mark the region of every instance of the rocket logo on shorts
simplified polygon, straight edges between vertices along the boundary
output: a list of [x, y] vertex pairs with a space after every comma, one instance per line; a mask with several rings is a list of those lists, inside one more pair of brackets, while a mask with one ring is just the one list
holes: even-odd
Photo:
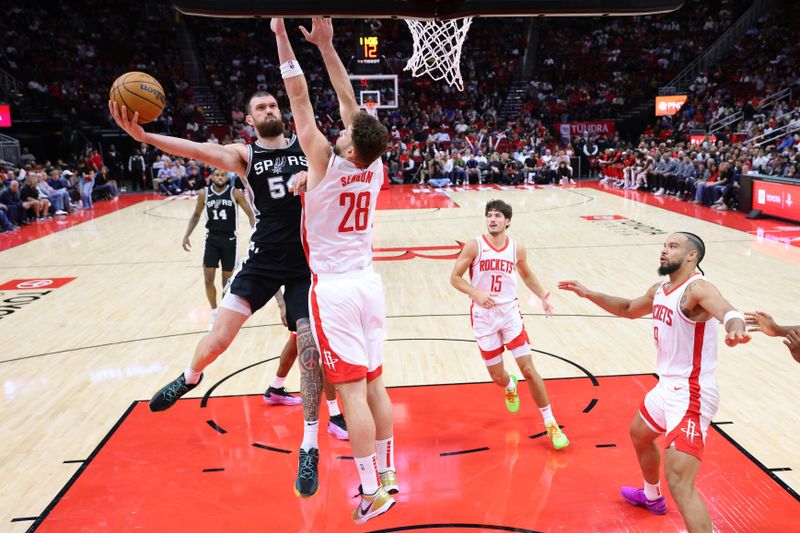
[[680, 429], [686, 436], [690, 443], [693, 443], [693, 437], [700, 435], [696, 431], [696, 424], [691, 420], [687, 420], [687, 427]]
[[327, 366], [333, 371], [335, 371], [335, 363], [340, 360], [334, 356], [329, 350], [325, 349], [323, 352], [323, 363]]

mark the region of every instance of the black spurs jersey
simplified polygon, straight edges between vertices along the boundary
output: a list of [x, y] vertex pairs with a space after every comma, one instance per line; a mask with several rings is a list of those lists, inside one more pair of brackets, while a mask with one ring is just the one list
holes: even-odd
[[250, 157], [248, 169], [244, 182], [254, 206], [256, 222], [251, 241], [258, 244], [300, 243], [300, 223], [302, 207], [300, 198], [288, 190], [292, 176], [308, 169], [308, 162], [294, 134], [284, 148], [273, 149], [265, 148], [257, 141], [249, 145]]
[[233, 196], [233, 192], [234, 188], [230, 185], [226, 185], [222, 192], [216, 193], [213, 184], [206, 188], [206, 229], [212, 234], [223, 233], [235, 236], [238, 222], [238, 207]]

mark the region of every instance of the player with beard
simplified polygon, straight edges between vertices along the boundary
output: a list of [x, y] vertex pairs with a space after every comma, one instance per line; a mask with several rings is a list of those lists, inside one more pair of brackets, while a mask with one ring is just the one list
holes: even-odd
[[[125, 108], [109, 100], [109, 109], [117, 124], [137, 141], [153, 145], [165, 152], [201, 161], [217, 168], [236, 173], [244, 182], [256, 216], [256, 224], [252, 233], [248, 257], [231, 279], [228, 291], [224, 296], [211, 331], [199, 341], [192, 359], [185, 371], [155, 394], [150, 401], [151, 411], [161, 411], [170, 407], [182, 396], [197, 386], [202, 379], [204, 369], [226, 350], [249, 317], [264, 305], [283, 287], [288, 328], [297, 332], [297, 351], [301, 364], [301, 391], [305, 427], [295, 491], [302, 496], [314, 495], [318, 486], [317, 464], [318, 460], [318, 413], [322, 389], [322, 378], [318, 352], [311, 329], [308, 310], [310, 272], [300, 238], [301, 200], [291, 192], [293, 176], [308, 169], [308, 162], [295, 136], [285, 138], [282, 115], [275, 96], [260, 90], [247, 100], [245, 121], [257, 131], [257, 140], [249, 145], [201, 143], [179, 138], [145, 132], [137, 121], [137, 115], [129, 119]], [[284, 388], [274, 393], [288, 396]]]
[[576, 281], [559, 281], [559, 289], [571, 291], [617, 316], [635, 319], [652, 313], [653, 333], [657, 351], [658, 384], [648, 392], [630, 426], [630, 433], [644, 479], [644, 488], [622, 487], [621, 492], [625, 500], [634, 505], [644, 507], [654, 514], [667, 514], [666, 504], [660, 488], [660, 452], [654, 441], [660, 434], [665, 434], [664, 470], [669, 489], [690, 532], [712, 532], [712, 525], [709, 513], [695, 486], [695, 480], [700, 467], [708, 427], [718, 408], [719, 390], [715, 374], [717, 359], [717, 328], [723, 322], [726, 332], [725, 342], [729, 347], [749, 342], [744, 315], [733, 308], [714, 286], [706, 280], [699, 265], [705, 254], [705, 245], [698, 236], [687, 232], [676, 232], [667, 237], [662, 250], [658, 274], [670, 278], [652, 286], [644, 295], [632, 300], [591, 291]]

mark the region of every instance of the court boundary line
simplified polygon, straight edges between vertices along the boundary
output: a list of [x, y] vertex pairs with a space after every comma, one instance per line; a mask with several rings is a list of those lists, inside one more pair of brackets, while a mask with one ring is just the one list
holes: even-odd
[[40, 526], [50, 513], [66, 494], [83, 472], [90, 464], [131, 413], [137, 404], [142, 402], [138, 400], [132, 402], [108, 432], [101, 440], [86, 459], [52, 500], [39, 515], [36, 520], [28, 529], [27, 533], [33, 532]]
[[[35, 531], [43, 522], [115, 433], [137, 405], [147, 400], [135, 400], [130, 405], [83, 463], [52, 500], [26, 532], [29, 533]], [[731, 436], [712, 422], [710, 426], [756, 466], [781, 488], [800, 503], [800, 495], [749, 452]], [[386, 388], [391, 389], [422, 387], [469, 385], [491, 383], [491, 381], [481, 381], [479, 382], [466, 382], [394, 386]], [[596, 376], [600, 378], [635, 377], [653, 376], [657, 378], [655, 373], [632, 373], [630, 374], [616, 374]], [[553, 381], [575, 379], [585, 379], [585, 376], [571, 376], [569, 377], [544, 378], [545, 381]], [[214, 398], [221, 398], [261, 396], [261, 394], [255, 393], [253, 394], [241, 394], [218, 396]], [[375, 533], [381, 532], [398, 531], [403, 529], [375, 530]], [[185, 400], [197, 400], [201, 398], [181, 398]]]

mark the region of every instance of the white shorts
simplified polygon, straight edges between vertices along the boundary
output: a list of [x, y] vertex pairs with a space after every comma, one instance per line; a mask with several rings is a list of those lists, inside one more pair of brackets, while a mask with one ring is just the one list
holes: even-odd
[[309, 298], [312, 330], [318, 347], [327, 378], [332, 383], [356, 381], [365, 378], [369, 381], [379, 376], [382, 371], [382, 361], [385, 317], [385, 303], [381, 277], [371, 269], [337, 274], [312, 274], [312, 283]]
[[530, 347], [529, 340], [519, 308], [518, 300], [503, 304], [497, 305], [489, 309], [473, 304], [471, 310], [471, 325], [482, 356], [487, 366], [495, 365], [502, 361], [502, 354], [506, 346], [516, 358], [530, 354]]
[[719, 405], [719, 390], [715, 377], [711, 375], [697, 379], [694, 385], [690, 387], [690, 379], [661, 377], [658, 384], [646, 394], [640, 407], [640, 414], [648, 427], [653, 431], [667, 434], [664, 443], [665, 448], [673, 446], [678, 450], [702, 459], [708, 426], [716, 413]]

